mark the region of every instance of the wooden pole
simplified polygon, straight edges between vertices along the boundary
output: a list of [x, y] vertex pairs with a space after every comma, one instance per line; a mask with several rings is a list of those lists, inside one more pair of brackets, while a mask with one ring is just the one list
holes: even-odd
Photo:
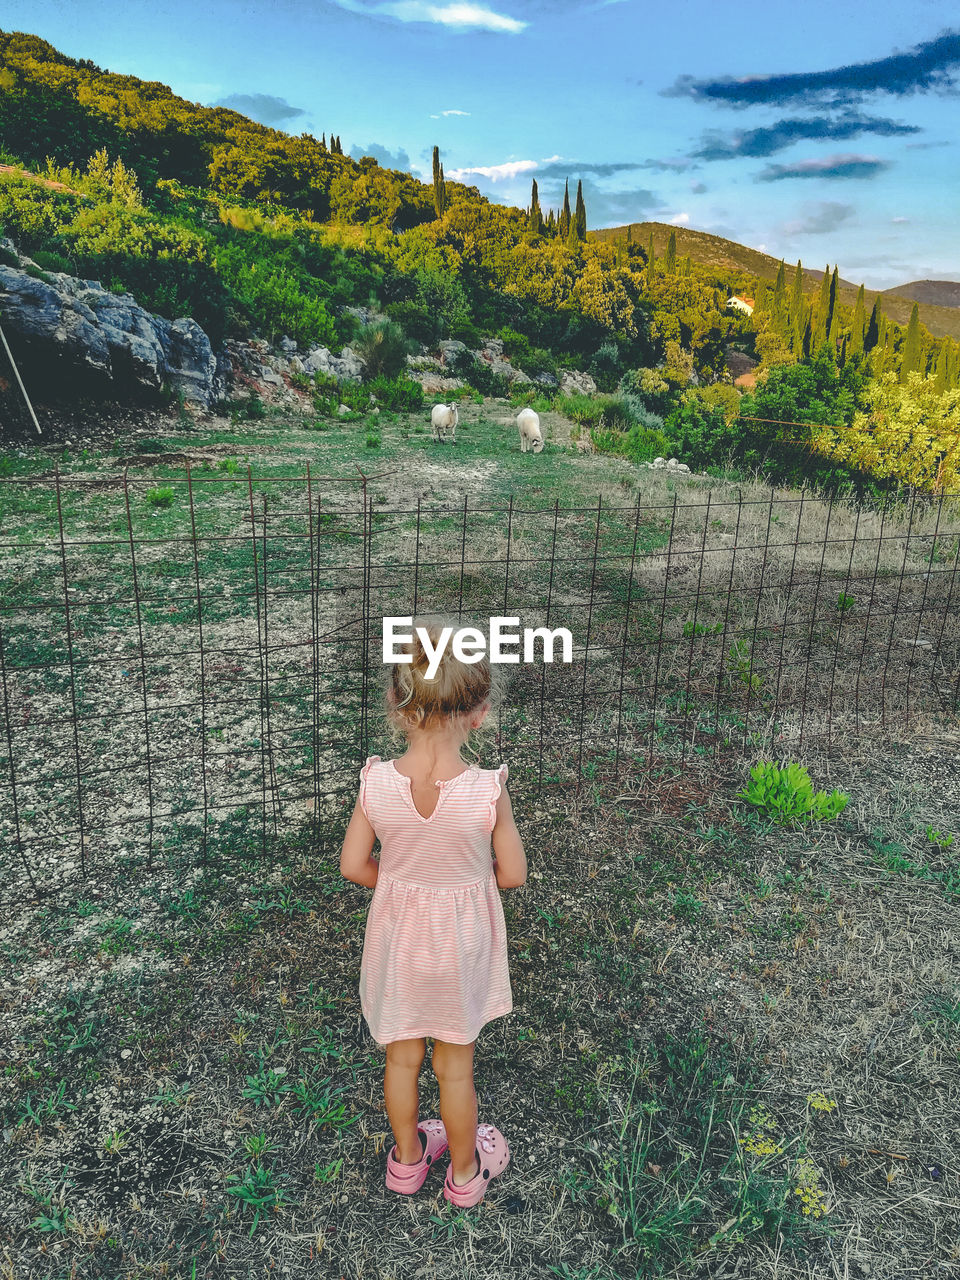
[[41, 429], [26, 389], [4, 333], [0, 325], [0, 339], [14, 373], [37, 433], [42, 435]]

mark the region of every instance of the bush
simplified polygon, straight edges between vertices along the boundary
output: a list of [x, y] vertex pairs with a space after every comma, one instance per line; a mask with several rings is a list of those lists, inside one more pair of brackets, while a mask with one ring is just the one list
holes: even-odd
[[364, 327], [354, 341], [353, 348], [364, 362], [364, 376], [367, 381], [379, 378], [396, 379], [405, 368], [409, 345], [408, 341], [399, 325], [389, 320]]
[[462, 379], [484, 396], [497, 397], [509, 397], [511, 383], [502, 375], [496, 374], [487, 362], [474, 356], [469, 350], [458, 354], [451, 367], [452, 376]]
[[603, 392], [610, 392], [616, 389], [622, 373], [621, 359], [619, 350], [615, 343], [605, 343], [595, 353], [588, 367], [588, 371], [594, 379], [599, 390]]
[[367, 391], [373, 394], [382, 407], [399, 412], [414, 412], [422, 408], [424, 400], [422, 386], [417, 382], [405, 377], [387, 378], [381, 375], [371, 380], [367, 385]]
[[636, 423], [626, 431], [611, 430], [604, 427], [591, 429], [591, 439], [598, 452], [621, 456], [635, 463], [648, 462], [659, 456], [666, 456], [671, 451], [671, 443], [662, 430], [651, 429]]

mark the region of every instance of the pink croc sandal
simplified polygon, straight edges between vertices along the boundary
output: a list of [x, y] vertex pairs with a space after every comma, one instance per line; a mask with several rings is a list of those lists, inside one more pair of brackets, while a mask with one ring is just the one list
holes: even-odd
[[392, 1147], [387, 1159], [386, 1185], [388, 1189], [403, 1194], [413, 1194], [419, 1190], [425, 1181], [429, 1171], [438, 1158], [446, 1152], [448, 1145], [446, 1134], [442, 1121], [434, 1119], [420, 1121], [417, 1129], [423, 1140], [423, 1153], [420, 1160], [413, 1164], [402, 1164], [395, 1159], [396, 1145]]
[[472, 1207], [482, 1200], [490, 1180], [503, 1172], [510, 1160], [510, 1152], [502, 1133], [491, 1124], [479, 1124], [477, 1131], [477, 1155], [480, 1167], [479, 1173], [467, 1183], [460, 1186], [453, 1183], [452, 1163], [448, 1166], [444, 1187], [444, 1197], [456, 1207]]

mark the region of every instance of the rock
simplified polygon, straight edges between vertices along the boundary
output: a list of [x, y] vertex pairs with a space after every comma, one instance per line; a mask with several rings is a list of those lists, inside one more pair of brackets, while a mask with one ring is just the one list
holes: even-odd
[[594, 395], [597, 391], [596, 383], [590, 375], [584, 372], [572, 370], [567, 370], [562, 373], [559, 385], [561, 394], [568, 395], [579, 394]]
[[462, 354], [469, 350], [464, 343], [453, 340], [444, 340], [439, 343], [442, 364], [447, 367], [454, 363]]
[[503, 342], [497, 339], [488, 339], [485, 343], [483, 348], [471, 353], [477, 361], [482, 361], [490, 366], [494, 374], [501, 376], [511, 383], [530, 384], [530, 380], [528, 376], [514, 366], [502, 356]]
[[490, 361], [503, 359], [504, 344], [503, 340], [495, 338], [486, 338], [483, 343], [483, 353]]
[[283, 336], [280, 340], [279, 345], [281, 351], [288, 356], [296, 353], [298, 349], [297, 342], [287, 336]]
[[281, 376], [274, 369], [269, 366], [262, 366], [258, 380], [273, 386], [282, 387], [285, 385]]
[[291, 372], [301, 374], [305, 373], [303, 362], [298, 355], [291, 355], [289, 362], [289, 367]]
[[339, 357], [333, 355], [326, 347], [312, 347], [302, 361], [304, 370], [307, 374], [321, 373], [327, 376], [348, 381], [360, 382], [364, 366], [359, 356], [350, 347], [345, 347]]
[[430, 395], [440, 394], [462, 388], [464, 384], [462, 379], [443, 377], [437, 374], [429, 372], [411, 372], [411, 381], [419, 382], [425, 394]]
[[345, 314], [352, 316], [358, 320], [362, 325], [376, 324], [385, 322], [388, 318], [385, 314], [368, 308], [348, 306], [343, 308]]
[[440, 361], [433, 356], [428, 354], [423, 354], [419, 355], [407, 355], [405, 358], [408, 369], [419, 371], [441, 371], [443, 366]]
[[338, 416], [343, 417], [350, 416], [354, 411], [342, 403], [338, 405]]
[[557, 377], [551, 373], [544, 371], [534, 376], [532, 381], [537, 385], [549, 390], [554, 390], [560, 385]]
[[79, 378], [116, 396], [157, 397], [166, 382], [186, 399], [206, 407], [223, 392], [217, 359], [205, 332], [190, 317], [171, 321], [144, 310], [130, 294], [114, 294], [97, 282], [81, 280], [64, 273], [50, 273], [40, 280], [17, 268], [0, 265], [0, 306], [7, 335], [33, 377], [55, 382], [74, 382]]

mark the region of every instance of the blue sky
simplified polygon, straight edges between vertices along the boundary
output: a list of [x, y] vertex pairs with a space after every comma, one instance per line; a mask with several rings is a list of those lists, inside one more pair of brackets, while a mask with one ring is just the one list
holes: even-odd
[[583, 180], [589, 225], [606, 226], [651, 218], [713, 232], [814, 268], [837, 262], [845, 278], [881, 289], [918, 278], [960, 279], [960, 129], [960, 17], [950, 27], [942, 1], [812, 0], [724, 5], [701, 0], [399, 0], [150, 0], [2, 0], [0, 27], [35, 32], [69, 54], [117, 71], [164, 82], [191, 101], [225, 104], [288, 132], [338, 133], [345, 150], [429, 177], [431, 147], [439, 144], [446, 174], [477, 186], [494, 200], [526, 206], [536, 176], [543, 206], [560, 204], [565, 177]]

